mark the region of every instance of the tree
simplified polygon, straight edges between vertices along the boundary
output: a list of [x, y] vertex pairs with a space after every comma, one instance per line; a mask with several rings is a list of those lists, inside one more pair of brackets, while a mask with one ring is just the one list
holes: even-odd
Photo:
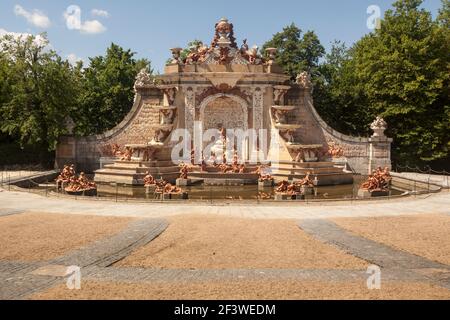
[[293, 22], [292, 24], [284, 28], [282, 32], [277, 33], [267, 42], [262, 47], [264, 54], [266, 49], [271, 47], [279, 49], [278, 50], [276, 61], [280, 66], [282, 66], [286, 73], [290, 75], [292, 79], [295, 79], [297, 75], [303, 71], [307, 71], [311, 73], [314, 81], [320, 58], [325, 54], [325, 49], [321, 44], [316, 34], [312, 31], [308, 31], [302, 37], [302, 31]]
[[448, 29], [450, 28], [450, 0], [442, 0], [442, 7], [439, 11], [439, 14], [437, 20], [440, 25]]
[[34, 145], [39, 147], [41, 164], [48, 165], [48, 151], [54, 150], [58, 137], [65, 132], [65, 119], [76, 106], [76, 94], [73, 89], [74, 79], [70, 64], [48, 48], [48, 41], [45, 34], [37, 36], [17, 37], [7, 35], [0, 39], [0, 72], [1, 76], [0, 85], [0, 131], [18, 139], [22, 145]]
[[353, 47], [351, 67], [353, 71], [352, 75], [347, 74], [349, 81], [353, 82], [355, 93], [362, 94], [369, 110], [374, 115], [381, 114], [390, 125], [389, 133], [394, 137], [394, 158], [404, 163], [417, 164], [450, 157], [449, 139], [450, 133], [450, 109], [448, 101], [449, 75], [449, 29], [432, 20], [431, 13], [419, 8], [422, 0], [400, 0], [393, 3], [394, 9], [387, 11], [379, 29], [363, 38]]
[[90, 59], [90, 65], [86, 68], [79, 71], [81, 90], [79, 101], [80, 111], [77, 116], [77, 133], [84, 135], [102, 133], [112, 128], [120, 122], [130, 110], [132, 106], [134, 97], [134, 84], [136, 76], [141, 69], [146, 68], [151, 74], [150, 62], [145, 59], [136, 60], [134, 57], [135, 53], [130, 50], [125, 50], [114, 43], [108, 48], [105, 56], [98, 56]]

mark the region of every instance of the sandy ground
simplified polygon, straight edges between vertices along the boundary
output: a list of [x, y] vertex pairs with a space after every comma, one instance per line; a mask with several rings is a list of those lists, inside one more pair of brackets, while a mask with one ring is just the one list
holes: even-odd
[[123, 266], [130, 266], [154, 268], [181, 269], [241, 269], [270, 268], [293, 269], [297, 268], [342, 269], [364, 269], [368, 266], [366, 262], [343, 252], [336, 248], [322, 243], [314, 239], [299, 229], [294, 220], [259, 220], [210, 216], [178, 216], [170, 219], [170, 224], [167, 230], [156, 239], [146, 246], [141, 248], [116, 265]]
[[439, 262], [450, 265], [450, 216], [442, 215], [422, 215], [420, 216], [377, 217], [365, 218], [337, 218], [333, 219], [334, 222], [358, 235], [393, 247], [402, 250]]
[[248, 299], [252, 300], [261, 299], [265, 300], [270, 299], [276, 300], [287, 299], [323, 299], [327, 300], [344, 299], [450, 299], [450, 291], [440, 287], [419, 283], [393, 282], [383, 282], [380, 290], [368, 290], [364, 282], [345, 282], [265, 281], [251, 282], [247, 281], [179, 284], [165, 284], [161, 283], [145, 284], [102, 282], [84, 281], [81, 290], [68, 290], [65, 285], [60, 285], [44, 292], [33, 295], [30, 299], [98, 299], [103, 300], [130, 299], [173, 300], [186, 299], [202, 299], [239, 300]]
[[0, 217], [0, 260], [25, 261], [34, 261], [51, 259], [67, 253], [70, 251], [89, 244], [104, 237], [111, 236], [123, 230], [129, 223], [132, 220], [128, 218], [64, 215], [39, 213], [32, 213]]

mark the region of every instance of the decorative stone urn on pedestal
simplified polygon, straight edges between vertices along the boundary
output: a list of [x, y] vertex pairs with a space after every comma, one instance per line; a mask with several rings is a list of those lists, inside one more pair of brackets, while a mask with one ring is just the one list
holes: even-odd
[[378, 116], [375, 121], [371, 124], [371, 128], [374, 132], [373, 137], [384, 137], [385, 135], [384, 133], [387, 128], [387, 124], [383, 118], [379, 116]]

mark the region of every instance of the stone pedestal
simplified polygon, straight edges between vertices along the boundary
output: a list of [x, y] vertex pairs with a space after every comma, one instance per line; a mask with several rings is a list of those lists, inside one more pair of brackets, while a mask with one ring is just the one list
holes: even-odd
[[190, 179], [184, 179], [180, 178], [176, 180], [176, 186], [178, 187], [182, 187], [191, 186], [192, 184], [192, 180]]
[[189, 196], [187, 192], [183, 192], [179, 194], [173, 194], [171, 198], [173, 200], [188, 200], [189, 198]]
[[158, 194], [157, 197], [158, 199], [165, 200], [188, 200], [189, 198], [188, 194], [187, 192], [184, 192], [180, 193], [170, 193]]
[[372, 193], [371, 191], [371, 196], [374, 197], [385, 197], [390, 196], [390, 191], [373, 191]]
[[371, 197], [371, 193], [368, 190], [364, 189], [359, 189], [358, 192], [358, 198], [369, 198]]
[[155, 193], [156, 187], [156, 185], [152, 185], [148, 186], [145, 186], [146, 192], [146, 194], [151, 194]]
[[262, 181], [258, 181], [258, 189], [262, 189], [269, 188], [273, 187], [274, 183], [274, 180], [266, 180]]
[[300, 201], [305, 200], [305, 195], [303, 194], [298, 194], [294, 196], [292, 200]]
[[302, 186], [301, 189], [302, 194], [305, 195], [314, 195], [315, 193], [314, 187], [304, 186]]
[[297, 201], [304, 200], [305, 198], [305, 196], [301, 194], [295, 195], [284, 194], [280, 193], [276, 193], [275, 196], [275, 201]]
[[292, 197], [287, 195], [287, 194], [276, 193], [275, 196], [275, 201], [280, 201], [291, 200]]
[[379, 190], [371, 191], [364, 189], [359, 189], [358, 192], [358, 196], [359, 198], [363, 198], [382, 197], [386, 197], [390, 195], [390, 191]]

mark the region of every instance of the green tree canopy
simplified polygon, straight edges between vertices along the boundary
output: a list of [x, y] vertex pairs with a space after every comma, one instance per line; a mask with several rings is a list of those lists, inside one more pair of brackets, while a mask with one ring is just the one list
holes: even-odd
[[38, 36], [18, 37], [7, 35], [0, 39], [0, 120], [0, 130], [10, 136], [17, 138], [22, 145], [31, 144], [40, 146], [41, 154], [41, 162], [46, 162], [44, 158], [48, 150], [54, 149], [58, 138], [61, 134], [66, 133], [65, 128], [66, 118], [76, 106], [76, 95], [72, 68], [68, 62], [60, 58], [54, 51], [49, 49], [46, 34]]
[[353, 76], [353, 70], [350, 66], [352, 62], [351, 55], [351, 50], [347, 48], [345, 44], [335, 40], [330, 51], [325, 57], [324, 61], [320, 64], [314, 85], [315, 89], [313, 93], [316, 108], [326, 122], [334, 128], [345, 133], [355, 135], [368, 135], [370, 129], [368, 125], [373, 119], [373, 114], [368, 107], [363, 95], [358, 90], [356, 80]]
[[280, 32], [275, 34], [269, 41], [264, 44], [262, 49], [265, 54], [265, 49], [272, 47], [278, 49], [276, 60], [277, 63], [284, 68], [285, 72], [291, 75], [292, 79], [295, 79], [297, 75], [303, 71], [309, 71], [314, 76], [318, 67], [320, 58], [325, 54], [325, 49], [321, 44], [316, 34], [312, 30], [302, 34], [302, 30], [292, 23], [291, 25], [287, 26]]
[[[337, 129], [346, 133], [357, 135], [370, 135], [370, 122], [378, 115], [384, 116], [389, 125], [388, 134], [394, 138], [393, 155], [395, 161], [405, 164], [424, 164], [446, 159], [450, 159], [450, 118], [449, 95], [450, 57], [449, 0], [443, 0], [439, 16], [434, 21], [431, 13], [421, 8], [422, 0], [399, 0], [394, 3], [392, 9], [386, 12], [380, 28], [365, 36], [349, 49], [339, 42], [333, 44], [331, 51], [319, 65], [312, 59], [306, 59], [300, 45], [300, 30], [292, 25], [276, 35], [267, 45], [281, 48], [278, 61], [292, 76], [309, 64], [315, 88], [314, 93], [315, 105], [324, 119]], [[321, 57], [321, 50], [312, 50], [316, 56]], [[318, 46], [315, 41], [310, 42], [314, 48]]]
[[145, 59], [134, 59], [135, 54], [130, 50], [126, 50], [115, 44], [111, 44], [107, 51], [105, 56], [98, 56], [90, 59], [90, 65], [84, 69], [80, 71], [80, 83], [81, 89], [79, 97], [80, 112], [78, 112], [77, 125], [77, 132], [83, 135], [101, 133], [106, 131], [112, 128], [120, 122], [130, 110], [132, 106], [134, 97], [134, 84], [136, 76], [141, 69], [146, 68], [151, 74], [150, 62]]
[[395, 138], [394, 153], [398, 160], [409, 163], [438, 160], [449, 156], [450, 118], [450, 107], [448, 102], [449, 74], [449, 29], [433, 20], [430, 12], [420, 9], [421, 0], [400, 0], [393, 4], [394, 8], [387, 11], [379, 29], [361, 39], [352, 50], [352, 61], [345, 66], [343, 71], [354, 85], [355, 93], [363, 95], [368, 109], [373, 115], [380, 114], [386, 119], [390, 126], [390, 134]]

